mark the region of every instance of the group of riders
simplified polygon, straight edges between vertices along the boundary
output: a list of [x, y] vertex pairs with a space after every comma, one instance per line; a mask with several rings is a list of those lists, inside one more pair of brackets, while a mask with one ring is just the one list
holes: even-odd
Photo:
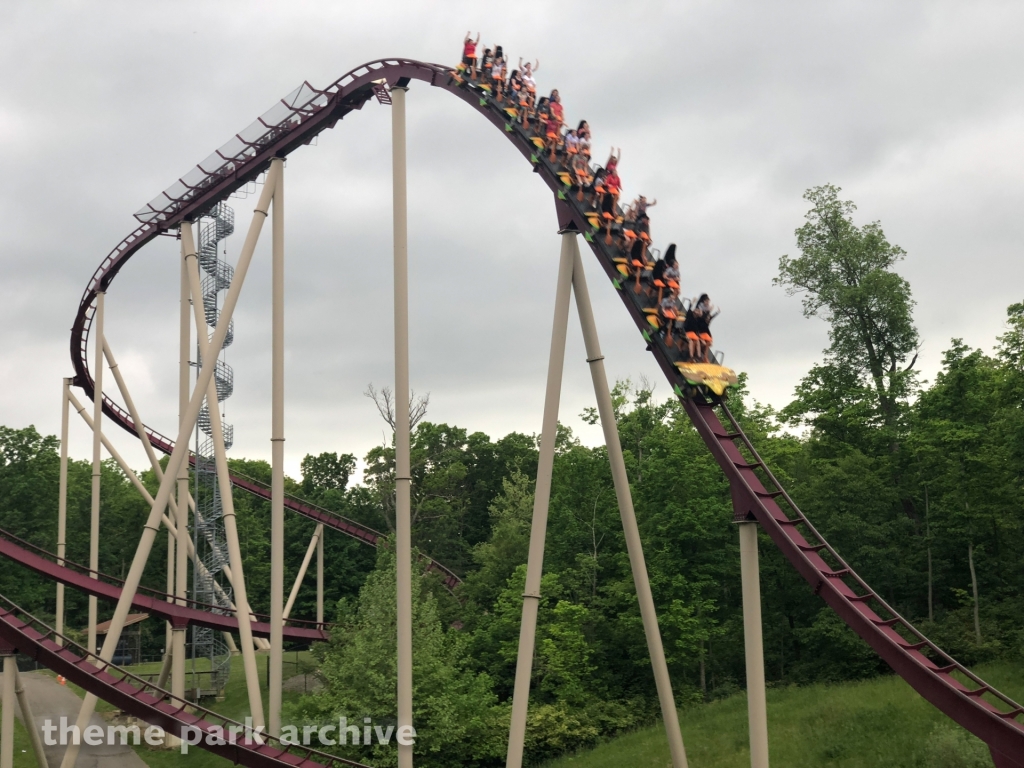
[[635, 292], [647, 305], [643, 310], [668, 347], [679, 351], [680, 356], [694, 362], [711, 362], [711, 322], [718, 313], [706, 293], [692, 300], [681, 297], [675, 244], [670, 244], [661, 258], [651, 246], [649, 209], [657, 203], [641, 195], [623, 208], [619, 203], [622, 185], [618, 170], [622, 150], [612, 149], [604, 166], [591, 166], [591, 133], [587, 121], [581, 120], [575, 128], [568, 127], [558, 89], [539, 97], [535, 78], [540, 63], [519, 60], [517, 69], [510, 69], [502, 46], [486, 47], [478, 54], [480, 36], [472, 37], [468, 32], [463, 43], [462, 61], [453, 74], [461, 82], [474, 85], [493, 99], [497, 107], [505, 112], [514, 123], [519, 124], [538, 149], [544, 150], [563, 183], [577, 190], [577, 200], [588, 204], [587, 217], [592, 226], [605, 232], [605, 245], [617, 244], [621, 255], [614, 260], [621, 275], [631, 281]]

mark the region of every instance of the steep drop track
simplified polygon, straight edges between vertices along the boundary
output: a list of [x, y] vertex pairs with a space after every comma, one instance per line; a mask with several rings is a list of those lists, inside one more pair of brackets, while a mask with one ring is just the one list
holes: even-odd
[[[489, 95], [474, 85], [466, 86], [444, 66], [401, 59], [387, 59], [364, 64], [321, 91], [304, 84], [274, 108], [136, 215], [142, 224], [105, 258], [85, 289], [72, 330], [71, 349], [76, 385], [94, 394], [86, 351], [97, 291], [107, 290], [114, 277], [135, 252], [159, 235], [173, 235], [182, 221], [193, 220], [268, 169], [271, 159], [288, 155], [376, 96], [383, 104], [389, 101], [387, 88], [417, 80], [448, 91], [469, 104], [505, 134], [555, 195], [560, 228], [582, 232], [701, 436], [729, 479], [737, 516], [756, 520], [780, 550], [827, 604], [924, 698], [988, 744], [999, 768], [1024, 768], [1024, 710], [940, 650], [882, 600], [821, 537], [764, 464], [723, 401], [690, 389], [675, 367], [676, 354], [650, 333], [641, 298], [625, 286], [616, 261], [624, 255], [617, 246], [605, 244], [588, 222], [586, 204], [577, 202], [545, 155]], [[117, 692], [117, 684], [68, 651], [59, 651], [34, 620], [28, 619], [14, 607], [0, 608], [0, 633], [18, 647], [85, 688], [150, 722], [164, 724], [169, 714]], [[373, 545], [380, 534], [295, 499], [286, 499], [289, 509]], [[104, 395], [104, 409], [108, 416], [133, 435], [136, 428], [126, 411]], [[285, 761], [251, 755], [240, 751], [231, 757], [244, 765], [282, 765]], [[270, 498], [268, 488], [236, 476], [235, 485], [264, 498]], [[171, 440], [147, 428], [154, 445], [167, 453], [174, 447]], [[458, 582], [453, 573], [444, 570], [451, 585]]]

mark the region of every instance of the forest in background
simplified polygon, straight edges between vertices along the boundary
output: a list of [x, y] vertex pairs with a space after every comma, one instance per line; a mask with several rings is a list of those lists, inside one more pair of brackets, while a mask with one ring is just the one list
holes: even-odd
[[[1024, 560], [1020, 492], [1024, 441], [1024, 303], [1008, 307], [1005, 331], [986, 352], [952, 339], [935, 381], [923, 382], [914, 368], [919, 340], [909, 285], [895, 269], [904, 251], [888, 242], [879, 223], [855, 225], [853, 204], [840, 199], [838, 187], [826, 186], [807, 191], [811, 209], [796, 236], [799, 255], [780, 259], [777, 285], [802, 298], [805, 314], [828, 323], [830, 346], [797, 387], [793, 401], [779, 411], [757, 402], [745, 390], [731, 395], [731, 407], [765, 460], [810, 520], [870, 585], [928, 636], [964, 664], [1019, 656], [1024, 649]], [[537, 458], [537, 436], [513, 433], [499, 439], [422, 419], [413, 431], [413, 533], [416, 549], [455, 570], [465, 581], [453, 596], [432, 576], [417, 577], [415, 678], [421, 766], [503, 765]], [[583, 746], [654, 719], [657, 703], [605, 449], [583, 446], [565, 426], [558, 431], [527, 747], [534, 759]], [[745, 686], [738, 546], [727, 483], [677, 401], [646, 381], [617, 384], [613, 399], [677, 702], [684, 707], [727, 696]], [[376, 550], [330, 532], [325, 538], [327, 601], [342, 629], [315, 650], [324, 686], [290, 711], [288, 717], [308, 721], [366, 714], [383, 723], [394, 717], [394, 563], [388, 547]], [[763, 536], [761, 566], [766, 672], [773, 686], [885, 675], [887, 668], [819, 599]], [[0, 427], [0, 527], [46, 549], [56, 548], [58, 441], [33, 429]], [[368, 452], [363, 484], [349, 485], [356, 458], [340, 451], [303, 459], [301, 480], [289, 480], [287, 491], [381, 531], [393, 530], [393, 448], [383, 444]], [[118, 468], [104, 463], [100, 570], [125, 575], [148, 509]], [[269, 504], [236, 491], [239, 531], [254, 610], [269, 611]], [[88, 562], [90, 463], [71, 461], [67, 558]], [[0, 593], [43, 618], [52, 617], [54, 586], [15, 566], [0, 570]], [[288, 514], [286, 580], [294, 579], [314, 524]], [[144, 583], [163, 589], [166, 536], [160, 535], [149, 562]], [[68, 626], [84, 629], [86, 599], [69, 591]], [[235, 458], [232, 469], [269, 482], [268, 463]], [[314, 618], [312, 579], [292, 611], [295, 617]], [[147, 643], [160, 652], [163, 628], [151, 621]], [[373, 765], [390, 765], [395, 755], [383, 749], [372, 755]], [[372, 758], [356, 749], [345, 756]], [[142, 478], [155, 490], [151, 471]]]

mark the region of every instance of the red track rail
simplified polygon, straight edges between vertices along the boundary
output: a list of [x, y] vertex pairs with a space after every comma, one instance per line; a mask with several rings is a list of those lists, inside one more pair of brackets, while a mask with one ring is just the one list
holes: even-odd
[[[63, 583], [80, 591], [114, 603], [120, 598], [124, 581], [100, 572], [95, 579], [87, 567], [66, 559], [63, 566], [57, 563], [57, 556], [20, 539], [0, 528], [0, 554], [21, 565], [53, 581]], [[237, 632], [237, 620], [233, 615], [221, 613], [222, 608], [189, 600], [182, 605], [169, 602], [167, 593], [140, 587], [132, 602], [134, 607], [165, 620], [179, 628], [195, 625], [205, 626], [220, 631]], [[314, 642], [328, 639], [329, 624], [320, 625], [304, 620], [288, 619], [283, 630], [285, 639], [300, 642]], [[270, 637], [269, 617], [257, 614], [251, 626], [254, 636]]]
[[[285, 507], [289, 510], [325, 526], [330, 529], [341, 532], [366, 544], [376, 547], [385, 536], [381, 533], [296, 497], [286, 494], [284, 500]], [[269, 485], [239, 474], [232, 474], [231, 479], [234, 486], [268, 501], [271, 499], [271, 490]], [[426, 572], [434, 571], [441, 575], [441, 580], [448, 590], [453, 590], [461, 583], [461, 579], [451, 570], [437, 561], [420, 555], [426, 562]]]
[[[196, 705], [178, 706], [169, 693], [120, 668], [105, 662], [69, 640], [60, 636], [52, 629], [4, 598], [0, 598], [0, 639], [89, 692], [147, 723], [160, 726], [168, 733], [181, 737], [192, 727], [204, 734], [228, 734], [232, 726], [244, 732], [242, 725]], [[263, 745], [253, 738], [249, 743], [241, 736], [235, 744], [206, 744], [205, 739], [197, 746], [249, 768], [340, 768], [344, 766], [367, 768], [363, 764], [325, 754], [306, 747], [286, 744], [262, 734]]]
[[[726, 407], [691, 392], [659, 339], [650, 340], [642, 310], [629, 291], [623, 291], [613, 258], [620, 254], [587, 235], [587, 240], [608, 275], [698, 431], [728, 477], [738, 515], [753, 515], [794, 567], [838, 615], [928, 701], [988, 744], [999, 768], [1024, 768], [1024, 728], [1019, 720], [1024, 710], [940, 651], [870, 589], [814, 529], [770, 473]], [[96, 271], [84, 292], [72, 330], [71, 347], [76, 382], [91, 398], [93, 389], [86, 351], [96, 292], [106, 288], [134, 252], [160, 234], [172, 234], [182, 221], [192, 219], [265, 171], [273, 157], [288, 155], [374, 96], [374, 82], [383, 79], [391, 85], [416, 79], [448, 91], [470, 104], [505, 134], [555, 194], [560, 226], [590, 233], [582, 206], [560, 192], [563, 188], [554, 170], [520, 131], [479, 92], [460, 87], [444, 66], [393, 58], [362, 65], [322, 91], [297, 119], [274, 128], [216, 175], [190, 187], [182, 181], [182, 195], [157, 219], [138, 228], [111, 252]], [[290, 509], [367, 542], [375, 544], [377, 533], [295, 500], [287, 500]], [[111, 419], [132, 433], [136, 430], [125, 410], [104, 396], [104, 408]], [[174, 446], [165, 436], [149, 431], [154, 444], [167, 452]], [[248, 487], [237, 477], [236, 484], [261, 496], [269, 496], [261, 486]], [[726, 429], [715, 408], [719, 408], [730, 428]]]

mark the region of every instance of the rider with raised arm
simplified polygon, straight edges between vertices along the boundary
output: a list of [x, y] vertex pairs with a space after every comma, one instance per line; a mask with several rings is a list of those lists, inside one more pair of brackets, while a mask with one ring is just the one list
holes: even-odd
[[476, 39], [473, 40], [469, 31], [467, 31], [464, 41], [462, 63], [466, 70], [468, 76], [475, 79], [477, 71], [476, 50], [480, 40], [480, 34], [478, 33]]

